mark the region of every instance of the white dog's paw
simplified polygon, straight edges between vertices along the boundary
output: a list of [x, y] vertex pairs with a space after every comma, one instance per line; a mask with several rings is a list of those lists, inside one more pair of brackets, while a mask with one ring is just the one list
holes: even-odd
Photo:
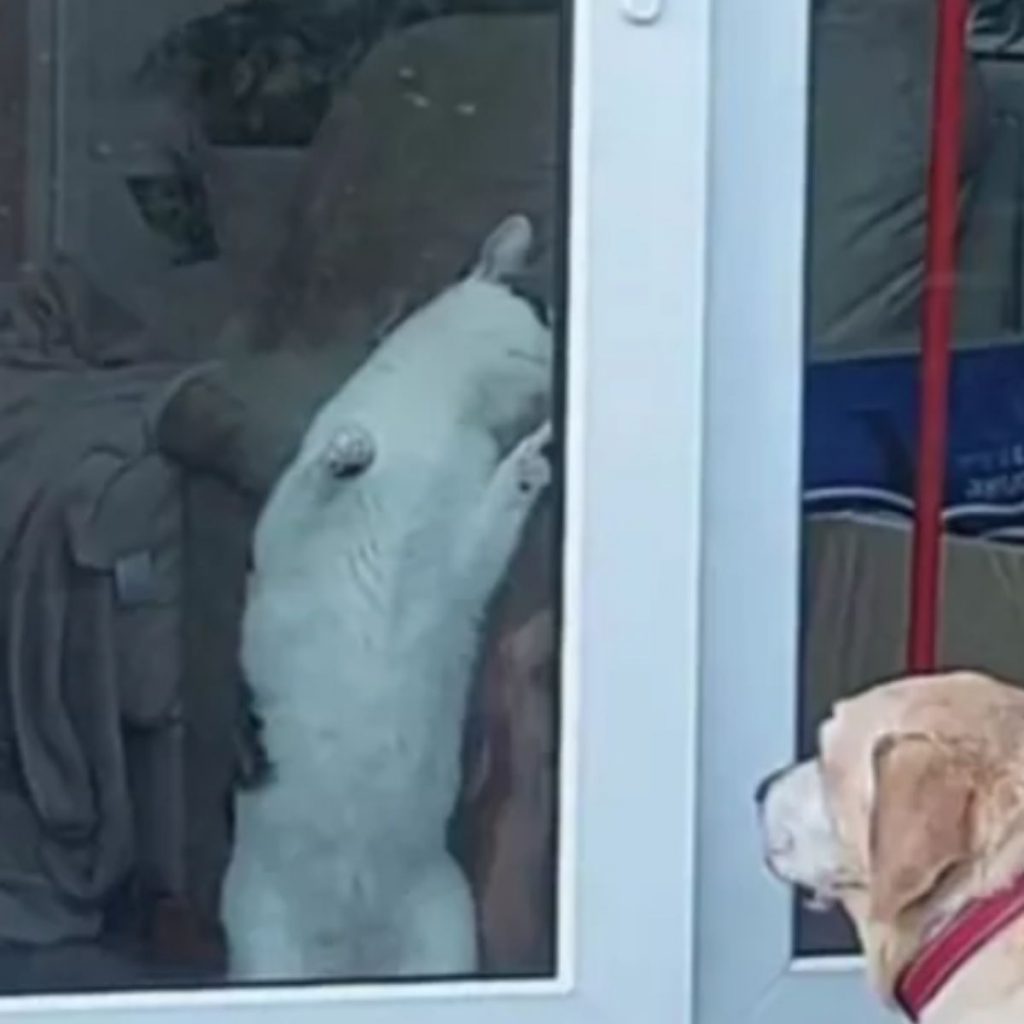
[[370, 466], [376, 457], [376, 448], [373, 438], [367, 430], [359, 425], [351, 424], [341, 428], [329, 440], [322, 454], [322, 461], [331, 477], [340, 478], [358, 475]]
[[552, 480], [552, 470], [551, 463], [546, 451], [552, 440], [553, 434], [551, 423], [547, 422], [543, 426], [520, 442], [512, 455], [517, 488], [520, 494], [529, 497], [537, 496], [548, 487]]
[[464, 547], [459, 556], [459, 573], [469, 594], [482, 605], [488, 601], [506, 573], [520, 542], [523, 529], [541, 496], [552, 480], [552, 465], [546, 450], [553, 437], [551, 425], [546, 424], [538, 430], [521, 440], [500, 462], [464, 533]]

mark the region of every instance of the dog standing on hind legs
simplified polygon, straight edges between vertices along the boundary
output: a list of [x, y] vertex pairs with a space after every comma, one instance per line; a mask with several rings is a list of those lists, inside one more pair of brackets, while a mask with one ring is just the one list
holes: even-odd
[[446, 826], [457, 799], [466, 704], [487, 605], [508, 569], [529, 516], [551, 481], [549, 409], [553, 368], [552, 337], [544, 317], [510, 286], [528, 259], [533, 229], [524, 217], [510, 217], [487, 238], [473, 271], [394, 330], [315, 418], [295, 459], [282, 475], [259, 519], [242, 633], [242, 660], [272, 767], [270, 782], [238, 797], [236, 841], [221, 902], [234, 980], [344, 979], [472, 974], [477, 966], [473, 895], [446, 846]]

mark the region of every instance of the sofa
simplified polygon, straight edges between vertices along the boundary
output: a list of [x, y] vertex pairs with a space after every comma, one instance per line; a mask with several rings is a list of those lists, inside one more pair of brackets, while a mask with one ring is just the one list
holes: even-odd
[[[542, 290], [560, 279], [559, 248], [567, 211], [559, 207], [565, 121], [558, 104], [562, 27], [554, 14], [468, 15], [428, 20], [381, 38], [338, 92], [292, 179], [285, 225], [250, 299], [233, 310], [218, 338], [215, 363], [189, 376], [164, 407], [157, 430], [163, 452], [186, 472], [183, 659], [189, 912], [215, 932], [219, 886], [231, 847], [231, 794], [260, 774], [235, 655], [250, 533], [261, 503], [319, 403], [346, 380], [390, 322], [453, 280], [490, 226], [512, 209], [532, 215], [543, 239], [536, 277]], [[934, 5], [924, 0], [895, 0], [880, 6], [856, 0], [817, 0], [815, 6], [809, 228], [808, 359], [840, 360], [915, 349], [922, 291], [928, 102]], [[556, 510], [544, 508], [495, 607], [466, 738], [466, 789], [450, 838], [478, 892], [484, 969], [495, 974], [536, 973], [550, 968], [556, 822], [557, 681], [553, 606], [558, 558]], [[957, 345], [979, 344], [1021, 330], [1022, 99], [1024, 88], [1015, 69], [982, 60], [972, 66], [961, 192], [961, 262], [957, 299]], [[808, 533], [807, 578], [818, 580], [830, 564], [819, 526]], [[810, 620], [809, 655], [838, 643], [841, 621]], [[892, 541], [844, 524], [836, 541], [882, 548]], [[904, 579], [892, 561], [884, 589], [899, 590]], [[246, 175], [244, 155], [235, 155], [235, 174]]]

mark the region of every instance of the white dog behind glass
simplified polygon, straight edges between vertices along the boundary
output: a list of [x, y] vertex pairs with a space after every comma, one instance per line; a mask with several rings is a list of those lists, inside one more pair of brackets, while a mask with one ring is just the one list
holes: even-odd
[[[222, 898], [232, 977], [240, 981], [468, 975], [476, 968], [475, 914], [469, 886], [446, 849], [446, 826], [459, 789], [463, 716], [487, 603], [504, 576], [531, 510], [550, 480], [548, 414], [553, 367], [551, 334], [534, 307], [512, 291], [507, 282], [521, 270], [533, 241], [529, 221], [513, 216], [485, 242], [475, 270], [397, 328], [318, 415], [259, 518], [243, 631], [242, 660], [263, 726], [273, 776], [265, 786], [238, 797], [236, 843]], [[507, 451], [501, 445], [510, 434], [519, 438]]]

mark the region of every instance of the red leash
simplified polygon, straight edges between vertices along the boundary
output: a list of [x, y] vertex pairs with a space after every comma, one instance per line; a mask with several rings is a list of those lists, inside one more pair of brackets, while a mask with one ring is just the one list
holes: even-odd
[[940, 0], [932, 120], [932, 145], [928, 193], [926, 273], [924, 288], [916, 499], [913, 550], [908, 659], [910, 672], [925, 672], [935, 668], [940, 604], [942, 517], [945, 489], [950, 363], [950, 342], [953, 326], [955, 276], [966, 35], [969, 0]]

